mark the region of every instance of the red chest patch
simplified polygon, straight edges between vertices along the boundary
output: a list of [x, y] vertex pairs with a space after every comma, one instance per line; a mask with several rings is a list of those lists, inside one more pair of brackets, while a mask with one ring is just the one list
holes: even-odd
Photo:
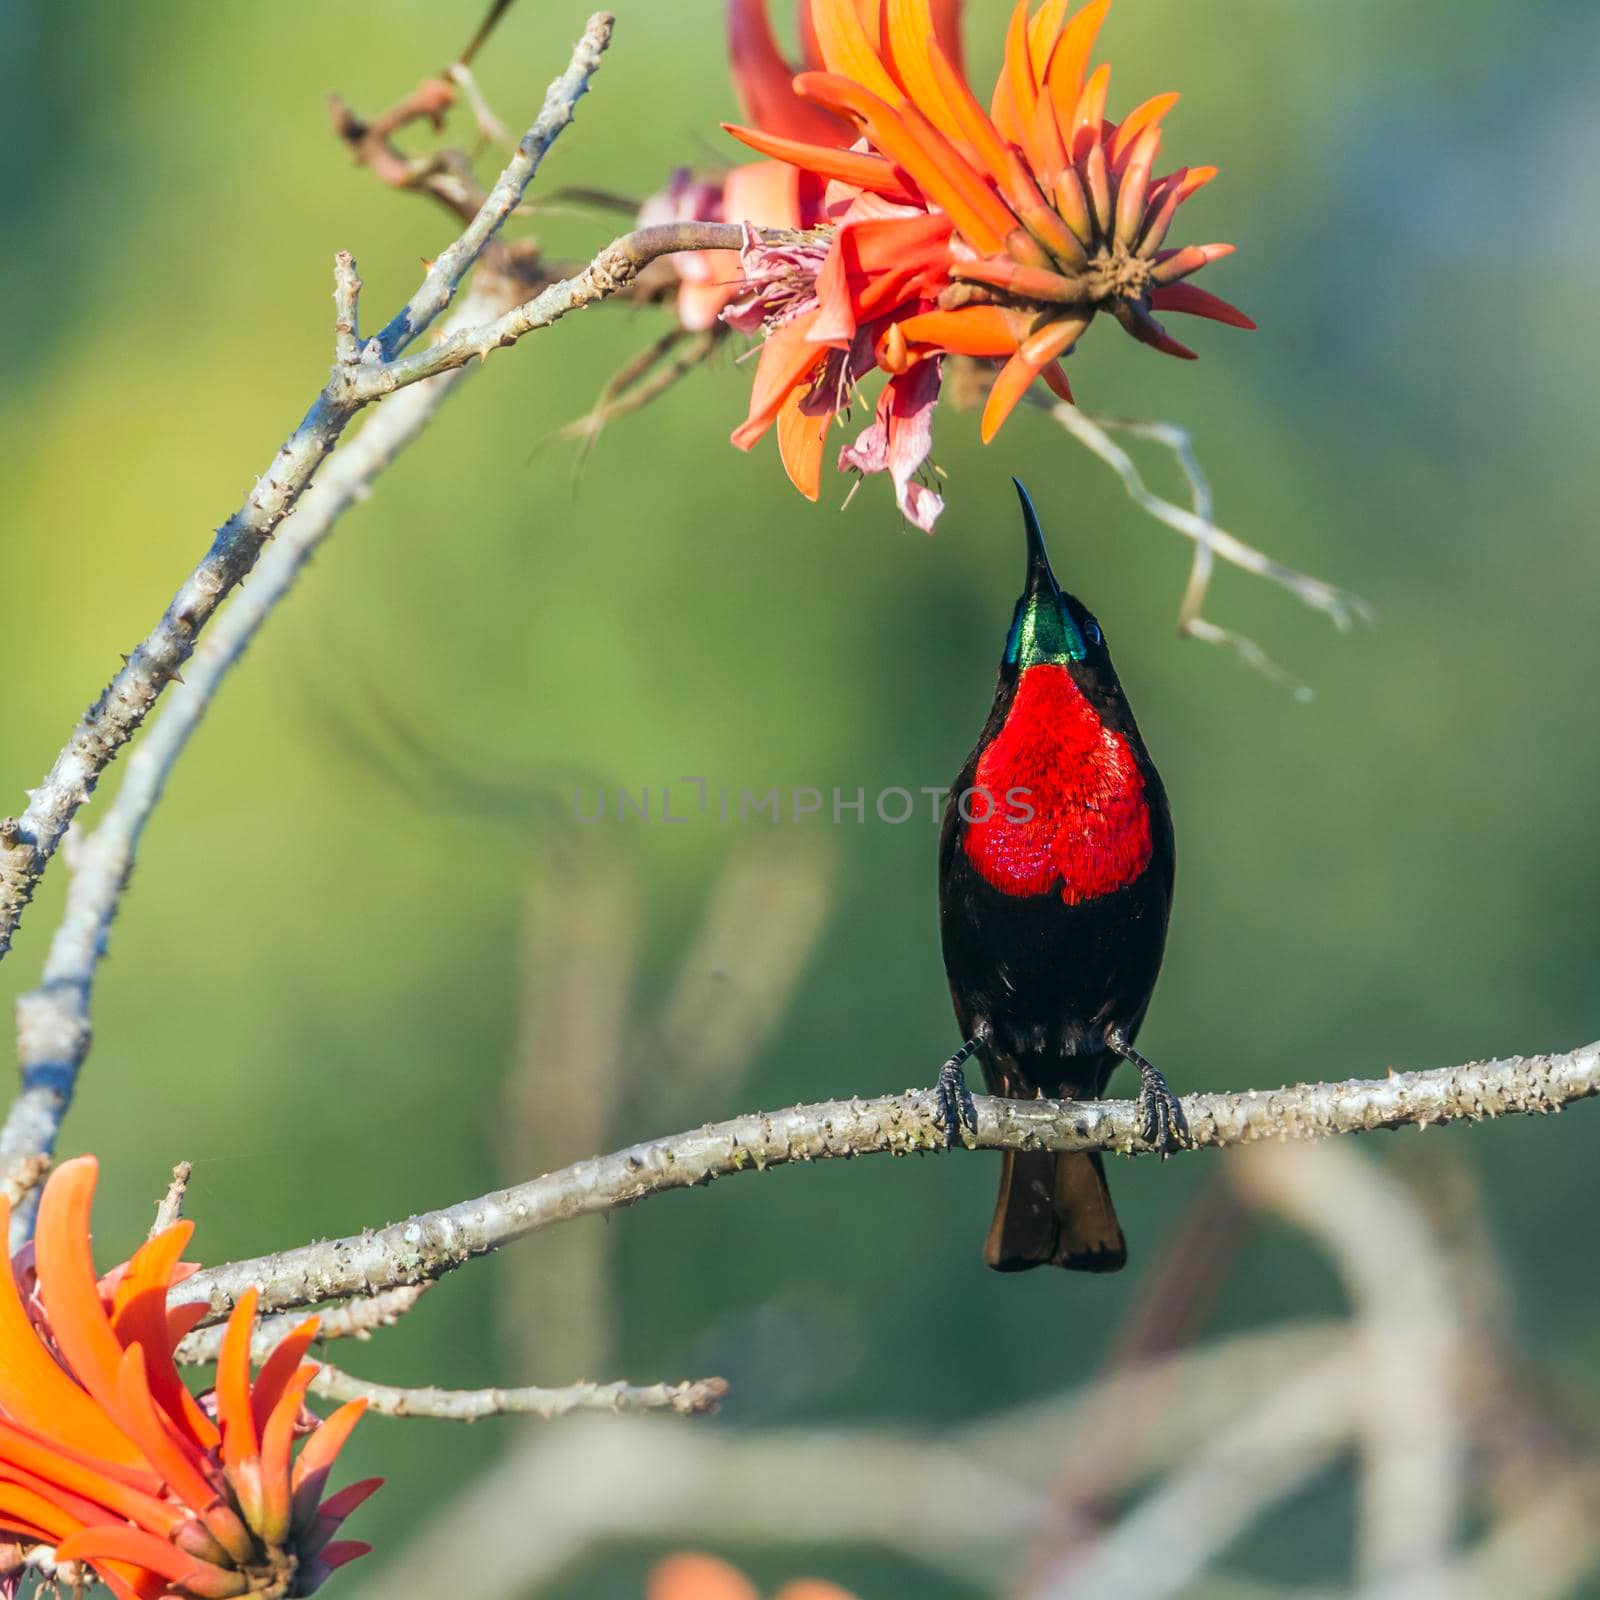
[[1004, 725], [978, 762], [973, 786], [982, 792], [966, 801], [966, 813], [976, 819], [965, 826], [962, 846], [971, 865], [990, 885], [1012, 896], [1038, 896], [1059, 887], [1063, 900], [1072, 905], [1115, 891], [1138, 878], [1152, 856], [1152, 836], [1143, 775], [1126, 740], [1103, 724], [1064, 666], [1040, 663], [1024, 671]]

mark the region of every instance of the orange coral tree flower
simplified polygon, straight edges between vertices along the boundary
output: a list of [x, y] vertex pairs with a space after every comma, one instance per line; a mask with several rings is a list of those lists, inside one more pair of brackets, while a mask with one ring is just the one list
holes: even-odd
[[[875, 367], [890, 377], [873, 426], [840, 458], [841, 469], [891, 471], [903, 513], [925, 528], [939, 512], [939, 497], [911, 480], [922, 464], [941, 359], [946, 353], [1003, 360], [982, 415], [981, 436], [988, 442], [1036, 378], [1072, 399], [1061, 364], [1098, 313], [1110, 314], [1135, 340], [1188, 360], [1195, 354], [1170, 336], [1154, 313], [1171, 311], [1253, 328], [1245, 314], [1186, 280], [1233, 248], [1220, 243], [1171, 249], [1166, 242], [1178, 208], [1216, 174], [1210, 166], [1156, 174], [1164, 119], [1179, 97], [1159, 94], [1114, 123], [1106, 114], [1110, 67], [1088, 65], [1111, 0], [1091, 0], [1070, 16], [1070, 0], [1018, 1], [1010, 16], [1002, 68], [986, 107], [966, 82], [952, 36], [954, 7], [927, 0], [803, 0], [823, 70], [801, 72], [792, 90], [851, 126], [858, 138], [850, 150], [759, 126], [724, 126], [750, 148], [823, 181], [828, 250], [806, 300], [794, 292], [801, 261], [751, 243], [744, 252], [747, 293], [723, 312], [725, 320], [767, 331], [749, 414], [733, 441], [747, 449], [776, 423], [785, 465], [800, 490], [815, 498], [827, 423], [848, 403], [855, 379]], [[784, 290], [775, 310], [766, 297], [773, 281]]]
[[[365, 1407], [354, 1401], [320, 1422], [302, 1409], [306, 1389], [319, 1368], [302, 1360], [319, 1322], [309, 1317], [275, 1348], [252, 1383], [249, 1362], [256, 1293], [244, 1295], [229, 1317], [217, 1370], [214, 1415], [191, 1394], [174, 1365], [173, 1350], [204, 1313], [202, 1304], [167, 1309], [168, 1291], [190, 1271], [179, 1262], [194, 1225], [181, 1221], [148, 1240], [122, 1268], [97, 1281], [91, 1254], [90, 1215], [98, 1168], [91, 1156], [58, 1166], [41, 1193], [31, 1271], [14, 1263], [0, 1271], [0, 1533], [26, 1545], [48, 1545], [59, 1561], [87, 1565], [119, 1600], [212, 1600], [309, 1595], [339, 1566], [368, 1551], [367, 1544], [333, 1538], [342, 1521], [381, 1484], [370, 1478], [324, 1498], [332, 1462]], [[9, 1226], [9, 1204], [0, 1196], [0, 1229]], [[296, 1457], [293, 1442], [311, 1429]]]
[[[654, 1567], [647, 1582], [646, 1600], [760, 1600], [759, 1592], [747, 1577], [736, 1568], [717, 1558], [699, 1553], [685, 1552], [666, 1557]], [[777, 1591], [774, 1600], [856, 1600], [850, 1592], [823, 1580], [807, 1578], [790, 1581]]]

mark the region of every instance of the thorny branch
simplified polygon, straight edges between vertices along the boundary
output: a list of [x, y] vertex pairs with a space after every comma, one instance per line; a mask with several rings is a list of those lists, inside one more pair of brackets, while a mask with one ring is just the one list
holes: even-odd
[[[177, 592], [164, 615], [79, 723], [21, 815], [0, 820], [0, 958], [7, 952], [23, 911], [77, 811], [87, 800], [104, 769], [139, 726], [196, 647], [199, 636], [222, 602], [254, 567], [264, 545], [291, 511], [352, 418], [370, 402], [511, 340], [608, 291], [604, 286], [628, 270], [626, 253], [608, 252], [610, 270], [595, 277], [597, 262], [575, 280], [570, 299], [538, 297], [544, 311], [524, 317], [514, 334], [497, 322], [493, 341], [468, 341], [472, 349], [438, 363], [401, 354], [448, 305], [460, 282], [520, 200], [553, 141], [569, 123], [610, 39], [613, 19], [602, 12], [591, 19], [567, 69], [550, 87], [541, 112], [465, 232], [433, 262], [410, 301], [353, 362], [341, 361], [299, 425], [275, 455], [243, 506], [218, 530], [209, 552]], [[354, 264], [341, 257], [339, 267], [341, 321], [347, 306], [354, 324]], [[352, 346], [340, 333], [341, 353]]]
[[361, 1380], [335, 1367], [325, 1365], [310, 1385], [312, 1392], [341, 1402], [363, 1398], [374, 1413], [398, 1418], [421, 1417], [469, 1422], [496, 1415], [528, 1415], [550, 1420], [580, 1412], [640, 1413], [665, 1411], [680, 1415], [715, 1414], [728, 1391], [726, 1380], [716, 1378], [638, 1386], [620, 1382], [606, 1383], [580, 1382], [557, 1388], [530, 1387], [453, 1390], [431, 1387], [404, 1388]]
[[[387, 1290], [319, 1311], [318, 1345], [347, 1337], [366, 1342], [373, 1332], [395, 1325], [418, 1301], [431, 1285], [425, 1282]], [[219, 1358], [225, 1329], [221, 1324], [198, 1329], [184, 1337], [175, 1351], [175, 1360], [183, 1366], [209, 1365]], [[301, 1320], [297, 1314], [258, 1318], [252, 1331], [250, 1353], [252, 1363], [260, 1365]]]
[[[470, 1259], [559, 1222], [619, 1209], [655, 1193], [701, 1185], [736, 1173], [819, 1159], [935, 1151], [946, 1147], [934, 1091], [924, 1090], [870, 1100], [838, 1101], [736, 1118], [575, 1164], [537, 1179], [378, 1229], [201, 1271], [174, 1291], [173, 1303], [207, 1300], [212, 1318], [224, 1315], [246, 1287], [260, 1287], [262, 1310], [273, 1310], [437, 1278]], [[1553, 1111], [1600, 1093], [1599, 1042], [1564, 1055], [1509, 1059], [1344, 1083], [1304, 1084], [1275, 1091], [1191, 1095], [1184, 1102], [1195, 1147], [1225, 1147], [1270, 1139], [1315, 1138], [1361, 1131]], [[1155, 1153], [1138, 1135], [1139, 1114], [1136, 1102], [1019, 1101], [978, 1095], [972, 1148]]]
[[[470, 369], [464, 367], [412, 388], [385, 405], [333, 458], [262, 556], [248, 588], [240, 591], [194, 653], [180, 693], [171, 698], [129, 759], [125, 779], [97, 828], [71, 856], [65, 910], [49, 947], [40, 984], [16, 1003], [21, 1088], [0, 1130], [0, 1176], [9, 1181], [38, 1153], [51, 1153], [92, 1042], [91, 1011], [93, 985], [146, 826], [164, 792], [168, 777], [231, 671], [345, 512], [365, 495], [374, 479], [420, 434]], [[514, 304], [537, 274], [538, 262], [510, 246], [490, 252], [444, 328], [471, 327]], [[13, 1208], [13, 1248], [21, 1246], [32, 1228], [33, 1196]]]

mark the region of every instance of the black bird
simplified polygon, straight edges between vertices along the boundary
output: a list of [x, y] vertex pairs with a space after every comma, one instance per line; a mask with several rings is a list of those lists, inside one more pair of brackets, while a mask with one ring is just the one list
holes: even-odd
[[[1098, 623], [1054, 578], [1034, 506], [1018, 481], [1027, 539], [1027, 580], [1011, 624], [992, 711], [952, 790], [944, 816], [939, 861], [942, 952], [964, 1044], [940, 1074], [939, 1091], [948, 1136], [973, 1115], [961, 1065], [976, 1053], [990, 1092], [1009, 1097], [1100, 1098], [1120, 1060], [1139, 1069], [1143, 1133], [1166, 1152], [1188, 1138], [1182, 1108], [1160, 1072], [1133, 1048], [1161, 966], [1173, 886], [1175, 850], [1167, 797], [1117, 678]], [[984, 1257], [991, 1267], [1007, 1272], [1047, 1264], [1095, 1272], [1119, 1270], [1127, 1252], [1098, 1153], [1007, 1153]]]

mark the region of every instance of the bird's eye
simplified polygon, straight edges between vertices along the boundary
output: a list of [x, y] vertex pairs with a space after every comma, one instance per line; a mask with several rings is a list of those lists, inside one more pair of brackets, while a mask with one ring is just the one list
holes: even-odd
[[1098, 645], [1102, 643], [1102, 633], [1097, 623], [1092, 619], [1086, 619], [1083, 629], [1084, 636], [1092, 645]]

